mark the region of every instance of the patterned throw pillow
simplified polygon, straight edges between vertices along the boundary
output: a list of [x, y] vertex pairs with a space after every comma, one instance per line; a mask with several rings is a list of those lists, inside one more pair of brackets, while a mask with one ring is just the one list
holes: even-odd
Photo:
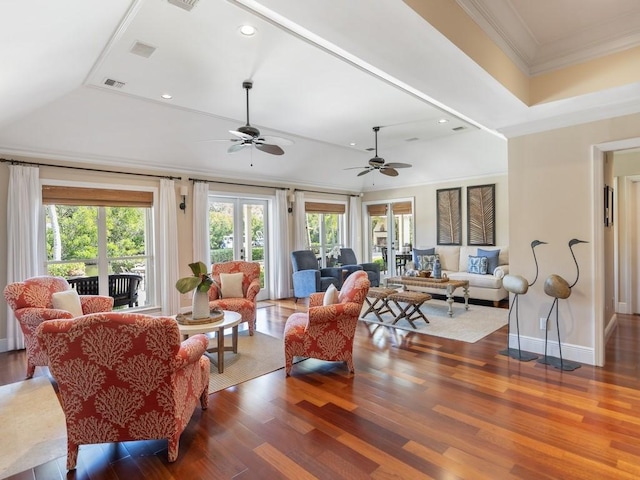
[[413, 248], [412, 253], [412, 259], [414, 263], [415, 270], [424, 270], [424, 269], [420, 261], [420, 257], [427, 255], [435, 255], [435, 247], [427, 249], [419, 249]]
[[467, 272], [477, 274], [487, 274], [487, 268], [488, 262], [486, 257], [468, 256], [468, 268]]
[[432, 255], [420, 255], [416, 258], [418, 258], [418, 264], [415, 268], [419, 270], [429, 271], [433, 271], [433, 266], [436, 259], [439, 259], [439, 256], [436, 254]]

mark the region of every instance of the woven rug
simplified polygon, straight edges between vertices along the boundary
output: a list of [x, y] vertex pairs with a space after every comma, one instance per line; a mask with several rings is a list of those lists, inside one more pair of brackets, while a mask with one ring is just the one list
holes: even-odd
[[[211, 366], [209, 389], [209, 394], [263, 375], [284, 368], [284, 351], [283, 340], [256, 331], [252, 337], [247, 330], [242, 330], [238, 336], [238, 353], [224, 352], [224, 371], [221, 375], [217, 369], [217, 353], [210, 354]], [[231, 335], [226, 335], [225, 340], [225, 345], [231, 345]]]
[[0, 478], [5, 478], [66, 455], [67, 451], [65, 418], [60, 404], [48, 378], [44, 377], [34, 377], [34, 378], [0, 387], [0, 437], [2, 441], [2, 452], [0, 456]]
[[[420, 309], [431, 323], [427, 324], [423, 319], [414, 320], [417, 329], [413, 328], [406, 319], [402, 319], [393, 326], [398, 329], [472, 343], [478, 341], [507, 324], [508, 314], [508, 309], [481, 306], [477, 305], [469, 305], [469, 310], [465, 310], [463, 303], [453, 303], [453, 317], [448, 317], [448, 307], [446, 301], [433, 299], [424, 303]], [[381, 314], [384, 322], [380, 322], [374, 313], [370, 313], [365, 317], [359, 320], [374, 324], [386, 324], [390, 325], [394, 317], [390, 313]], [[394, 313], [398, 310], [393, 304]], [[362, 312], [366, 312], [366, 305]]]

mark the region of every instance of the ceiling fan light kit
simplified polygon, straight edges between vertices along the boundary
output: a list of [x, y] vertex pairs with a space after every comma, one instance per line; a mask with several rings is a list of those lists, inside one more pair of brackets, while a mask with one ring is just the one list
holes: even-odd
[[259, 150], [274, 155], [283, 155], [284, 151], [280, 146], [273, 143], [266, 142], [275, 142], [285, 144], [292, 144], [293, 142], [289, 140], [276, 137], [269, 137], [261, 136], [259, 129], [250, 125], [249, 110], [249, 91], [253, 85], [252, 81], [248, 80], [243, 82], [242, 86], [246, 91], [246, 124], [234, 130], [228, 132], [239, 138], [230, 139], [234, 144], [227, 149], [228, 153], [234, 153], [239, 151], [248, 146], [254, 146]]
[[405, 163], [391, 162], [393, 163], [386, 163], [384, 159], [378, 156], [377, 147], [377, 134], [381, 127], [375, 126], [373, 129], [375, 137], [375, 156], [369, 160], [368, 165], [364, 167], [352, 167], [347, 169], [365, 168], [364, 170], [358, 173], [357, 176], [362, 176], [372, 171], [377, 170], [381, 173], [388, 176], [395, 177], [400, 173], [395, 169], [402, 168], [410, 168], [412, 165]]

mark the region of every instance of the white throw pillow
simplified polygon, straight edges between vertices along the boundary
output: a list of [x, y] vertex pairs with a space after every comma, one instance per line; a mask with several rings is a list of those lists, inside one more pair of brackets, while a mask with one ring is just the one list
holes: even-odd
[[52, 303], [54, 308], [70, 312], [75, 317], [81, 316], [84, 314], [82, 308], [79, 296], [75, 289], [64, 290], [66, 291], [57, 292], [52, 294]]
[[338, 302], [339, 293], [335, 285], [331, 284], [326, 291], [323, 300], [323, 306], [329, 306], [327, 305], [337, 304]]
[[220, 277], [222, 298], [240, 298], [244, 297], [242, 285], [243, 279], [243, 273], [239, 272], [237, 273], [221, 273]]

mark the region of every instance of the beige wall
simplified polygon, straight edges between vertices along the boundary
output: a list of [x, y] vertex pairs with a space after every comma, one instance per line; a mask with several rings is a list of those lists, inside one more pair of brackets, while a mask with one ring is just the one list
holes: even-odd
[[462, 187], [462, 243], [466, 244], [467, 233], [466, 224], [466, 187], [476, 185], [495, 184], [496, 204], [496, 245], [509, 245], [509, 232], [508, 175], [502, 175], [472, 179], [466, 179], [438, 184], [429, 184], [417, 187], [394, 189], [364, 193], [363, 202], [414, 197], [415, 213], [415, 247], [427, 247], [436, 245], [437, 241], [436, 190], [444, 188]]
[[[596, 262], [604, 247], [602, 239], [595, 238], [596, 222], [602, 222], [601, 213], [602, 185], [594, 181], [597, 177], [592, 159], [592, 146], [600, 144], [640, 137], [640, 115], [631, 115], [515, 138], [509, 140], [509, 195], [510, 223], [509, 227], [511, 272], [533, 279], [534, 266], [529, 245], [532, 240], [539, 239], [550, 243], [537, 248], [541, 279], [520, 301], [521, 334], [542, 341], [545, 333], [538, 328], [538, 318], [548, 314], [552, 301], [543, 291], [544, 278], [553, 273], [560, 274], [572, 284], [576, 277], [576, 271], [567, 243], [572, 238], [587, 240], [589, 244], [575, 245], [574, 250], [580, 266], [580, 279], [568, 300], [561, 300], [559, 311], [564, 354], [577, 360], [596, 362], [594, 351], [596, 339], [595, 327], [597, 318], [603, 325], [604, 309], [593, 302], [602, 288], [603, 279], [595, 276]], [[557, 344], [555, 326], [550, 333], [551, 342]], [[532, 342], [531, 347], [539, 347], [541, 343]], [[603, 172], [601, 162], [596, 166]]]

